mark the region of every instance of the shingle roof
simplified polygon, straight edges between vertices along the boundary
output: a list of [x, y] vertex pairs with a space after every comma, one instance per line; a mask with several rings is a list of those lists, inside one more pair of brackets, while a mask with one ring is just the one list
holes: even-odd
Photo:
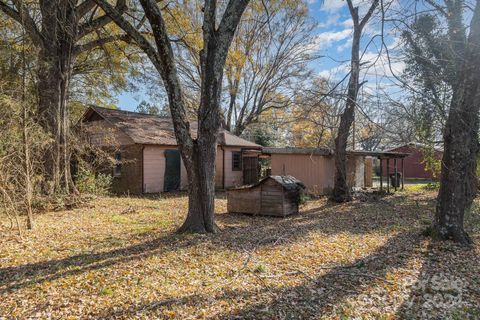
[[291, 191], [292, 190], [305, 189], [305, 185], [299, 180], [296, 178], [292, 176], [287, 175], [287, 176], [272, 175], [272, 176], [267, 177], [267, 179], [269, 178], [274, 180], [281, 185], [287, 190]]
[[[136, 143], [141, 144], [164, 145], [177, 145], [172, 120], [170, 117], [163, 117], [155, 115], [145, 114], [115, 109], [110, 109], [94, 106], [90, 106], [84, 115], [83, 122], [89, 119], [95, 112], [108, 122], [116, 127], [130, 137]], [[219, 145], [259, 148], [262, 146], [236, 136], [224, 129], [220, 129], [218, 140]], [[190, 122], [190, 128], [192, 136], [196, 138], [198, 126], [196, 122]]]

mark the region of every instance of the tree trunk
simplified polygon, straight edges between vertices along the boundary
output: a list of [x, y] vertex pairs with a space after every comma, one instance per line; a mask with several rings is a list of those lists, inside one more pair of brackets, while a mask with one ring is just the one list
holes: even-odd
[[464, 244], [470, 244], [472, 241], [464, 229], [464, 214], [471, 206], [477, 191], [476, 162], [479, 149], [478, 135], [479, 123], [478, 115], [480, 110], [480, 52], [478, 48], [480, 44], [480, 5], [477, 3], [471, 26], [467, 50], [462, 65], [461, 70], [458, 74], [459, 78], [455, 88], [444, 133], [444, 154], [442, 160], [442, 172], [434, 224], [435, 236], [443, 240], [451, 240]]
[[43, 27], [44, 43], [39, 55], [39, 68], [37, 88], [39, 97], [38, 108], [39, 121], [44, 130], [49, 133], [53, 141], [48, 151], [45, 155], [45, 178], [46, 186], [45, 191], [49, 193], [64, 192], [69, 193], [72, 189], [70, 171], [70, 149], [68, 145], [69, 125], [69, 116], [67, 104], [69, 86], [73, 61], [74, 40], [77, 34], [76, 19], [68, 6], [68, 2], [60, 4], [57, 0], [44, 3], [43, 12]]
[[214, 211], [215, 189], [214, 175], [215, 171], [216, 141], [208, 145], [202, 142], [203, 148], [199, 148], [198, 141], [194, 148], [194, 155], [191, 167], [187, 169], [189, 181], [188, 189], [189, 199], [189, 204], [187, 217], [183, 225], [179, 228], [178, 232], [207, 233], [213, 233], [217, 230], [214, 221]]
[[341, 117], [340, 123], [336, 139], [335, 140], [335, 179], [332, 199], [337, 202], [348, 202], [352, 199], [347, 179], [347, 147], [350, 130], [355, 117], [355, 109], [359, 87], [359, 81], [360, 63], [359, 52], [361, 31], [356, 25], [354, 32], [352, 44], [352, 51], [350, 77], [349, 82], [347, 96], [346, 107]]

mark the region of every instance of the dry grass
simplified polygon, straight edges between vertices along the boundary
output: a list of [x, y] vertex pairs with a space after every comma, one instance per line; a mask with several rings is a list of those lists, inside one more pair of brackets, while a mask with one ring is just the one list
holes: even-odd
[[[420, 233], [430, 221], [434, 206], [434, 194], [426, 192], [405, 192], [373, 202], [356, 201], [346, 205], [333, 205], [322, 199], [309, 202], [299, 215], [284, 219], [225, 214], [226, 200], [217, 200], [217, 221], [222, 231], [214, 235], [178, 235], [173, 232], [183, 220], [187, 202], [182, 195], [162, 199], [122, 198], [97, 198], [90, 206], [67, 211], [49, 213], [37, 217], [36, 228], [20, 241], [4, 220], [0, 227], [0, 318], [93, 318], [145, 319], [156, 318], [196, 319], [201, 318], [298, 319], [313, 318], [338, 319], [361, 318], [369, 319], [426, 318], [427, 314], [440, 318], [479, 319], [480, 283], [479, 245], [467, 251], [450, 243], [432, 243]], [[480, 243], [478, 214], [471, 214], [471, 232], [476, 243]]]

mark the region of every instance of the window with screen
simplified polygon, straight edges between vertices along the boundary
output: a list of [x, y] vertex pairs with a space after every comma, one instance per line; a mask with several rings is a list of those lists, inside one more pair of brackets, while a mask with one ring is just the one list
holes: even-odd
[[120, 152], [116, 152], [115, 155], [115, 157], [114, 176], [117, 177], [121, 176], [122, 165], [121, 160], [122, 162], [122, 157]]
[[242, 169], [242, 159], [241, 152], [232, 152], [232, 170], [237, 171], [243, 170]]

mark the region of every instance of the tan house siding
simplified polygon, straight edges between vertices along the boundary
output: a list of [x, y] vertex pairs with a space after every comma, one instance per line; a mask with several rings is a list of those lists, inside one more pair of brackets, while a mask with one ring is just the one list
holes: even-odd
[[144, 161], [143, 169], [144, 181], [144, 193], [157, 193], [163, 191], [164, 181], [165, 161], [165, 157], [164, 152], [165, 148], [157, 146], [145, 146], [143, 151]]
[[[154, 193], [163, 192], [165, 164], [165, 160], [164, 151], [167, 149], [177, 149], [173, 147], [159, 146], [145, 146], [144, 151], [144, 169], [143, 173], [144, 177], [144, 193]], [[225, 151], [225, 188], [242, 185], [243, 177], [242, 171], [232, 171], [232, 152], [236, 151], [240, 152], [242, 148], [235, 148], [223, 147]], [[216, 172], [215, 180], [217, 188], [223, 188], [223, 158], [224, 154], [222, 148], [218, 147], [215, 164], [216, 168], [215, 172]], [[188, 186], [188, 180], [185, 167], [182, 160], [181, 171], [181, 189], [186, 190]]]
[[332, 190], [334, 182], [334, 160], [332, 156], [315, 155], [293, 154], [271, 154], [271, 161], [272, 175], [290, 175], [298, 179], [304, 183], [308, 192], [318, 195], [328, 194]]
[[[272, 175], [290, 175], [298, 179], [304, 183], [308, 192], [317, 195], [322, 195], [329, 194], [333, 188], [334, 182], [335, 165], [333, 156], [302, 154], [271, 154], [271, 161]], [[365, 168], [363, 156], [354, 156], [347, 159], [347, 182], [350, 187], [364, 187], [364, 172]]]
[[233, 171], [232, 168], [232, 152], [240, 152], [242, 148], [228, 147], [224, 147], [225, 151], [225, 188], [240, 186], [243, 184], [243, 171], [241, 170], [237, 171]]
[[215, 163], [215, 187], [219, 189], [224, 187], [223, 184], [223, 168], [224, 152], [225, 148], [221, 147], [217, 147], [217, 151]]

